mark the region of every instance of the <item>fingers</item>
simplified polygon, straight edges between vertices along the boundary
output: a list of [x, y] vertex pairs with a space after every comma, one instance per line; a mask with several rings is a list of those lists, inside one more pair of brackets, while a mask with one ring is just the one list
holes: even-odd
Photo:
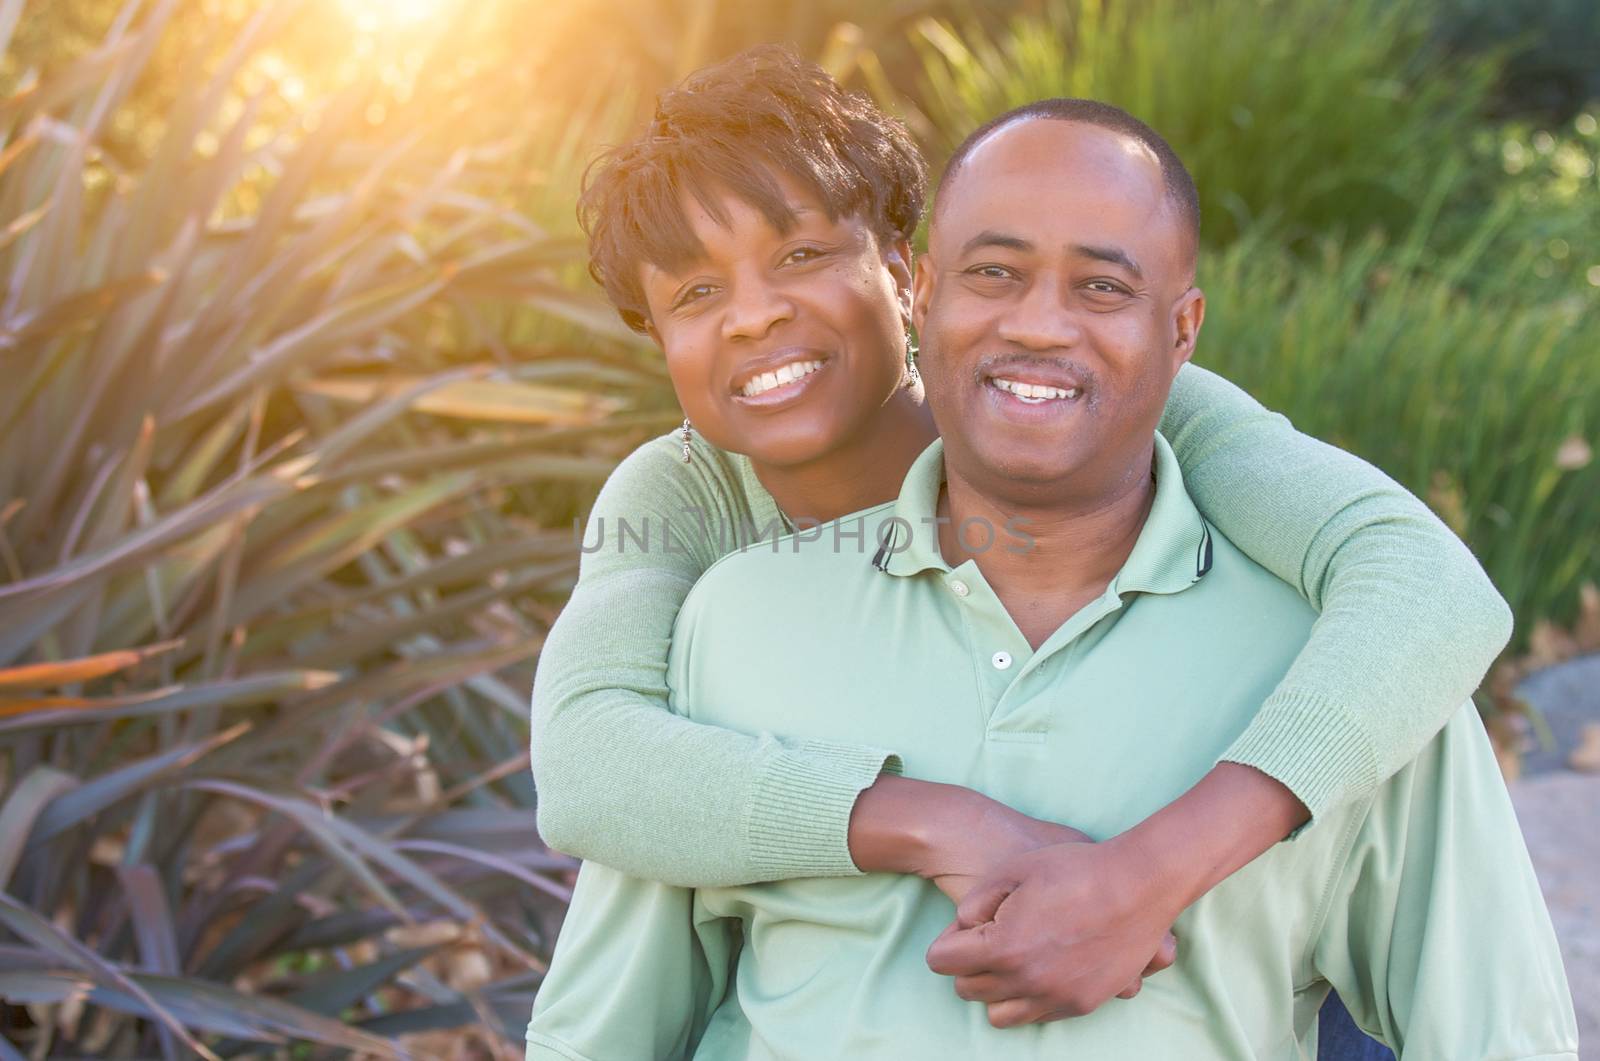
[[1142, 988], [1143, 981], [1141, 977], [1134, 980], [1131, 984], [1116, 995], [1115, 997], [1123, 999], [1132, 999], [1139, 993]]
[[1165, 935], [1159, 947], [1142, 973], [1143, 976], [1148, 976], [1167, 968], [1176, 961], [1177, 943], [1175, 936], [1169, 931]]
[[1017, 990], [1003, 978], [994, 974], [985, 973], [969, 976], [959, 976], [955, 978], [954, 983], [956, 994], [965, 1001], [986, 1003], [1003, 1001], [1016, 996]]
[[996, 1028], [1007, 1028], [1021, 1025], [1043, 1016], [1045, 1011], [1032, 1002], [1020, 999], [1011, 999], [989, 1004], [987, 1008], [989, 1023]]
[[957, 906], [957, 921], [961, 928], [970, 928], [993, 920], [1001, 904], [1017, 888], [1017, 881], [1005, 878], [990, 878], [975, 885]]
[[965, 929], [953, 924], [936, 939], [927, 951], [926, 960], [930, 970], [940, 975], [955, 976], [968, 976], [990, 971], [994, 966], [993, 948], [990, 939], [992, 922]]

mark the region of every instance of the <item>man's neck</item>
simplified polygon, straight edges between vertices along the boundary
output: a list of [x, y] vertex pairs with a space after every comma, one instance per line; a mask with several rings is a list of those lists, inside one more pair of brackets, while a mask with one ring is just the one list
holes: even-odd
[[914, 460], [937, 436], [937, 429], [921, 397], [920, 389], [902, 388], [858, 434], [822, 458], [802, 465], [779, 467], [751, 462], [758, 479], [773, 497], [781, 511], [795, 521], [808, 520], [823, 522], [897, 498], [904, 478]]
[[[1029, 644], [1036, 649], [1078, 610], [1099, 597], [1126, 562], [1142, 530], [1155, 496], [1152, 452], [1140, 466], [1146, 470], [1092, 496], [1074, 497], [1064, 492], [1060, 502], [1036, 501], [1022, 503], [985, 494], [946, 465], [947, 481], [939, 501], [939, 535], [940, 550], [951, 567], [972, 558]], [[976, 528], [994, 528], [993, 540], [985, 547], [987, 533]], [[1007, 533], [1007, 527], [1019, 527], [1019, 533]]]

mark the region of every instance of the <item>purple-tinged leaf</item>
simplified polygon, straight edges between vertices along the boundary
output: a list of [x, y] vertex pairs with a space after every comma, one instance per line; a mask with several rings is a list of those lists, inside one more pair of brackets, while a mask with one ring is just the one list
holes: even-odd
[[56, 798], [76, 788], [81, 782], [73, 775], [42, 764], [33, 768], [17, 786], [0, 810], [0, 891], [6, 888], [17, 865], [24, 845], [41, 811]]
[[94, 982], [80, 975], [50, 971], [0, 971], [0, 998], [13, 1005], [47, 1005], [58, 1004], [86, 996]]
[[143, 967], [149, 972], [173, 975], [181, 972], [175, 933], [167, 897], [158, 876], [149, 865], [118, 866], [117, 874], [129, 907]]
[[215, 749], [237, 738], [250, 728], [250, 723], [241, 723], [207, 739], [178, 747], [140, 760], [83, 783], [71, 791], [57, 797], [39, 815], [28, 846], [34, 847], [154, 783], [185, 768]]
[[195, 1039], [176, 1017], [122, 970], [58, 928], [52, 923], [5, 892], [0, 892], [0, 920], [17, 935], [91, 976], [97, 984], [114, 986], [145, 1007], [145, 1012], [171, 1030], [185, 1045], [209, 1061], [221, 1061], [212, 1052]]

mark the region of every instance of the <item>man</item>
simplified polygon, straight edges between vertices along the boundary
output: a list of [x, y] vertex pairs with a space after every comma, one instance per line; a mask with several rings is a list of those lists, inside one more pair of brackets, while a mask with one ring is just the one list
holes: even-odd
[[[1173, 375], [1192, 354], [1206, 304], [1193, 282], [1196, 247], [1192, 184], [1161, 138], [1117, 110], [1083, 101], [1045, 101], [996, 120], [959, 152], [938, 195], [914, 300], [928, 400], [943, 435], [913, 466], [897, 502], [847, 518], [888, 533], [871, 565], [829, 533], [724, 558], [697, 585], [678, 620], [669, 683], [685, 713], [725, 727], [898, 747], [910, 776], [971, 786], [1040, 819], [1068, 821], [1112, 845], [1209, 770], [1295, 656], [1314, 618], [1300, 599], [1205, 526], [1156, 427]], [[1178, 960], [1136, 995], [1072, 1020], [997, 1028], [1053, 1015], [1029, 1009], [1028, 984], [1011, 973], [1009, 926], [1035, 897], [1005, 881], [968, 896], [951, 931], [949, 901], [920, 877], [878, 874], [683, 892], [589, 867], [530, 1033], [530, 1057], [1164, 1057], [1308, 1057], [1314, 1048], [1317, 1009], [1334, 986], [1360, 1025], [1410, 1058], [1576, 1058], [1575, 1022], [1551, 927], [1481, 725], [1467, 704], [1418, 759], [1366, 800], [1332, 811], [1315, 829], [1264, 855], [1182, 911]], [[1011, 878], [1024, 880], [1035, 854], [1016, 859]]]

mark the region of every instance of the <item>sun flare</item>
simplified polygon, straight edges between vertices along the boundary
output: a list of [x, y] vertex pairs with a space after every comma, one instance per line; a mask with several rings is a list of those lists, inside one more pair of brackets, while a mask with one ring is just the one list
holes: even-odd
[[337, 5], [350, 20], [358, 31], [365, 33], [379, 33], [383, 30], [410, 27], [441, 18], [457, 0], [336, 0]]

